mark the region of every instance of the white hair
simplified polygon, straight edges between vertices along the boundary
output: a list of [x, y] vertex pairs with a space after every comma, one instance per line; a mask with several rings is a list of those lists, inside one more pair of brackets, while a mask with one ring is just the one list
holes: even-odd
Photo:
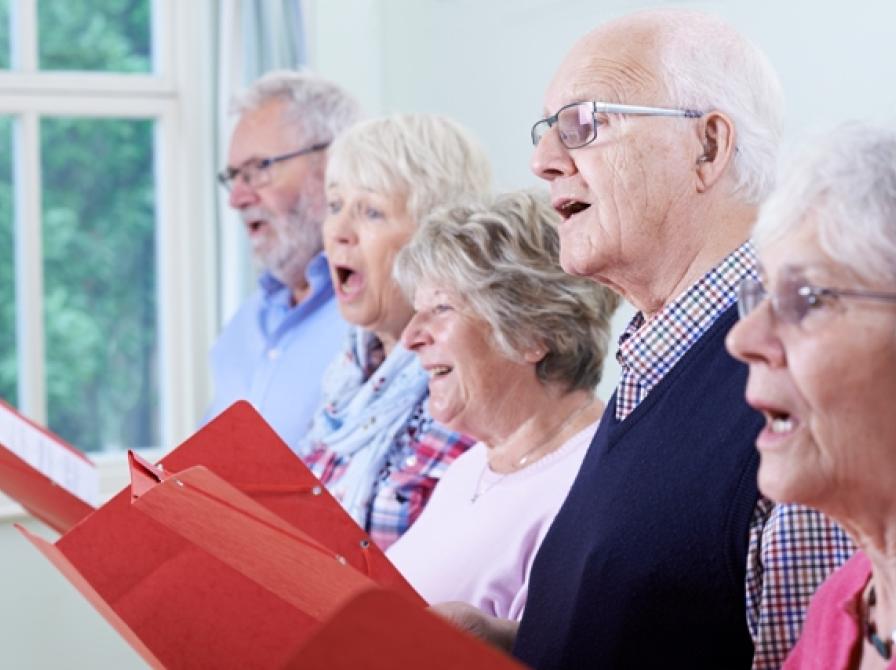
[[662, 77], [671, 97], [670, 104], [682, 108], [722, 112], [732, 120], [735, 131], [735, 153], [733, 161], [734, 193], [749, 204], [759, 204], [773, 190], [777, 169], [777, 159], [782, 131], [783, 99], [780, 82], [768, 59], [758, 47], [737, 32], [730, 24], [718, 17], [693, 10], [663, 9], [644, 12], [642, 16], [656, 27], [658, 39], [657, 44]]
[[434, 207], [490, 192], [491, 172], [488, 159], [480, 144], [461, 126], [447, 117], [420, 113], [398, 115], [361, 122], [342, 134], [331, 147], [326, 174], [326, 184], [337, 183], [382, 194], [395, 194], [405, 197], [407, 211], [417, 222]]
[[807, 223], [814, 227], [820, 247], [830, 258], [848, 268], [858, 277], [870, 284], [879, 284], [883, 279], [896, 283], [896, 128], [852, 122], [843, 125], [808, 145], [787, 172], [787, 178], [762, 207], [753, 235], [758, 248], [764, 247], [785, 235], [798, 231]]
[[276, 70], [267, 73], [258, 79], [248, 88], [234, 98], [231, 104], [231, 112], [239, 114], [255, 110], [273, 100], [285, 101], [287, 118], [297, 123], [304, 133], [304, 142], [331, 142], [343, 131], [361, 119], [361, 109], [356, 99], [335, 83], [309, 72], [288, 70]]

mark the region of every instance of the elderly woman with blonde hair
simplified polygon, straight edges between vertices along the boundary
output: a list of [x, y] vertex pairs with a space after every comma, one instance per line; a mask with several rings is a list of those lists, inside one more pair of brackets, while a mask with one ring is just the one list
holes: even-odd
[[789, 669], [849, 669], [896, 668], [896, 416], [893, 405], [896, 394], [896, 130], [853, 124], [839, 128], [815, 145], [789, 173], [789, 178], [763, 208], [754, 235], [761, 264], [761, 278], [744, 282], [739, 300], [741, 320], [728, 336], [729, 351], [749, 365], [746, 400], [766, 416], [766, 424], [755, 442], [760, 455], [759, 485], [764, 494], [777, 501], [801, 503], [816, 508], [843, 526], [860, 550], [819, 588], [811, 603], [799, 641], [782, 667]]
[[518, 620], [525, 606], [529, 571], [538, 548], [577, 473], [604, 407], [595, 394], [607, 348], [611, 316], [619, 300], [616, 295], [599, 284], [564, 273], [559, 263], [558, 216], [543, 197], [514, 192], [490, 201], [468, 203], [432, 215], [423, 222], [409, 245], [399, 254], [395, 272], [417, 311], [401, 337], [406, 348], [416, 353], [429, 374], [429, 412], [450, 429], [474, 436], [479, 442], [450, 466], [416, 525], [386, 553], [428, 602], [462, 601], [494, 616]]
[[489, 164], [480, 146], [457, 124], [444, 117], [427, 114], [409, 114], [361, 122], [344, 133], [331, 145], [325, 183], [328, 212], [323, 228], [324, 245], [341, 314], [353, 326], [344, 352], [329, 366], [322, 383], [323, 402], [297, 452], [380, 548], [388, 547], [413, 523], [448, 464], [471, 444], [468, 439], [436, 424], [426, 410], [428, 376], [414, 355], [398, 341], [413, 311], [392, 276], [394, 257], [410, 239], [422, 217], [437, 206], [487, 192], [490, 180]]

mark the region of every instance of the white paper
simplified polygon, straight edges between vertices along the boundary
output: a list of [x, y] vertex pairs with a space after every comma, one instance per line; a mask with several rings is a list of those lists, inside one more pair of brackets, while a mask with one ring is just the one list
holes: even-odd
[[0, 403], [0, 446], [6, 448], [57, 484], [82, 500], [93, 506], [97, 506], [99, 499], [99, 475], [94, 465], [59, 441], [48, 436], [15, 412]]

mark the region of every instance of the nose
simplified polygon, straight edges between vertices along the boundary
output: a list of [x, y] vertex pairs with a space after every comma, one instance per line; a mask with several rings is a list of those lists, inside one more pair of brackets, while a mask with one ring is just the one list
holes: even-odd
[[401, 337], [401, 343], [407, 349], [419, 354], [421, 348], [432, 343], [432, 339], [431, 335], [426, 327], [426, 318], [419, 312], [415, 312], [411, 319], [403, 331]]
[[765, 300], [748, 314], [741, 318], [729, 332], [726, 338], [726, 347], [731, 355], [749, 365], [762, 364], [775, 368], [784, 367], [786, 363], [785, 349], [778, 335], [769, 301]]
[[558, 131], [555, 125], [541, 138], [535, 148], [530, 165], [532, 172], [537, 176], [549, 182], [559, 177], [572, 175], [577, 169], [569, 150], [560, 141]]
[[331, 248], [335, 246], [348, 245], [352, 245], [357, 243], [357, 236], [354, 224], [354, 218], [348, 210], [349, 209], [344, 207], [338, 212], [329, 211], [324, 221], [322, 228], [325, 245]]
[[259, 203], [259, 197], [256, 191], [244, 181], [241, 175], [237, 175], [231, 182], [231, 189], [229, 193], [229, 204], [231, 208], [240, 210]]

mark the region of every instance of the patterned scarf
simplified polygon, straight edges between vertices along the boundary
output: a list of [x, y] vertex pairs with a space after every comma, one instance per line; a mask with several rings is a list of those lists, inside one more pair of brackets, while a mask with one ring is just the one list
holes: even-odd
[[397, 344], [392, 351], [372, 373], [368, 373], [372, 353], [377, 351], [379, 342], [374, 335], [359, 328], [351, 328], [348, 351], [328, 367], [322, 382], [322, 403], [300, 448], [299, 454], [307, 454], [318, 449], [327, 449], [350, 461], [344, 474], [335, 484], [345, 493], [341, 496], [342, 505], [363, 528], [366, 524], [374, 484], [385, 464], [388, 451], [394, 440], [406, 426], [416, 405], [426, 395], [428, 388], [428, 375], [422, 368], [416, 355]]

